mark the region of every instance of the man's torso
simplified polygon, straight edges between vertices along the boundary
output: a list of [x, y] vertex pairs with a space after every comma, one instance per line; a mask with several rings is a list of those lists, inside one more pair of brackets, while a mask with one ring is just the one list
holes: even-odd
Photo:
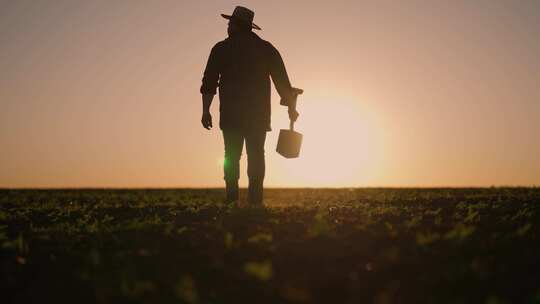
[[270, 130], [271, 105], [270, 100], [271, 88], [269, 74], [269, 49], [272, 45], [261, 39], [254, 32], [237, 37], [228, 38], [216, 44], [220, 75], [219, 83], [220, 111], [220, 125], [221, 129], [233, 128]]

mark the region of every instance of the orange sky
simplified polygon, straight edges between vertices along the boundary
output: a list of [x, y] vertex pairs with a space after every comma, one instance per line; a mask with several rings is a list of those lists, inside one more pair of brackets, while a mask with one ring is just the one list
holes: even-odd
[[[226, 22], [219, 13], [231, 13], [235, 5], [244, 5], [255, 10], [255, 22], [264, 29], [257, 34], [273, 43], [281, 52], [293, 84], [306, 90], [299, 100], [300, 117], [295, 129], [305, 134], [301, 159], [285, 160], [274, 152], [279, 129], [288, 127], [286, 109], [280, 106], [277, 94], [273, 92], [273, 132], [268, 134], [266, 145], [267, 167], [266, 186], [346, 187], [351, 186], [453, 186], [540, 185], [540, 1], [282, 1], [57, 1], [11, 1], [0, 4], [0, 187], [201, 187], [222, 185], [223, 142], [218, 127], [209, 132], [200, 125], [201, 103], [199, 89], [202, 74], [211, 46], [226, 37]], [[219, 100], [215, 99], [212, 109], [217, 126]], [[243, 159], [241, 185], [247, 183]]]

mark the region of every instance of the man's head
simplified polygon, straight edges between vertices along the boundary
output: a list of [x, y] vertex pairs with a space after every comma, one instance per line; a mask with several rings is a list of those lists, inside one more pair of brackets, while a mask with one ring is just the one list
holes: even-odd
[[247, 8], [241, 6], [237, 6], [234, 11], [232, 15], [221, 14], [221, 16], [229, 20], [228, 31], [229, 36], [233, 36], [238, 33], [249, 32], [254, 28], [260, 30], [260, 27], [253, 23], [254, 12]]
[[228, 21], [228, 26], [227, 30], [229, 37], [234, 36], [238, 34], [251, 32], [252, 31], [252, 27], [248, 24], [244, 24], [240, 22], [237, 22], [232, 19]]

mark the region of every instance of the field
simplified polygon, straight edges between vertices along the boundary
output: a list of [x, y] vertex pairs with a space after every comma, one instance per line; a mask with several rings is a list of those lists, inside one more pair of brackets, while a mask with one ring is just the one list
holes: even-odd
[[255, 208], [228, 206], [221, 203], [223, 189], [116, 190], [0, 190], [1, 303], [487, 303], [540, 303], [540, 188], [476, 188], [472, 189], [270, 189], [265, 192], [266, 208]]

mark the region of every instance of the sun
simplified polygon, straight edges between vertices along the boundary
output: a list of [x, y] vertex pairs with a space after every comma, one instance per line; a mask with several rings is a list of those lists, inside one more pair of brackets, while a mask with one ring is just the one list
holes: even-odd
[[346, 98], [305, 98], [305, 101], [299, 101], [298, 109], [301, 115], [295, 125], [295, 130], [304, 135], [300, 157], [293, 160], [276, 160], [283, 169], [281, 178], [287, 180], [290, 185], [299, 186], [328, 187], [343, 187], [364, 185], [372, 179], [378, 170], [377, 165], [382, 152], [379, 144], [380, 130], [377, 125], [376, 116], [365, 103], [358, 99]]

